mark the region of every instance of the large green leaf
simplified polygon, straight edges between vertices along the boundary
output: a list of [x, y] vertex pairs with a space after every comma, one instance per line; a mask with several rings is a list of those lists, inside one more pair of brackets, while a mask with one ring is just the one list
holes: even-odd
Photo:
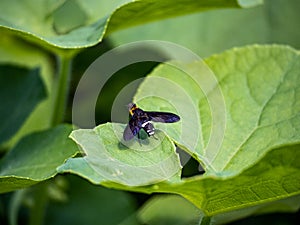
[[7, 65], [2, 65], [0, 68], [0, 94], [2, 101], [2, 105], [0, 109], [0, 143], [9, 139], [21, 126], [25, 120], [39, 102], [46, 97], [46, 91], [44, 87], [43, 83], [40, 77], [39, 69], [29, 69], [18, 67], [14, 67]]
[[[300, 61], [299, 52], [288, 47], [278, 46], [252, 46], [233, 50], [208, 58], [206, 62], [215, 74], [224, 97], [226, 113], [226, 128], [221, 147], [213, 155], [205, 149], [210, 139], [210, 133], [213, 129], [214, 123], [222, 129], [222, 117], [212, 117], [213, 113], [209, 113], [211, 107], [218, 105], [220, 109], [223, 105], [212, 100], [218, 100], [218, 88], [214, 86], [204, 95], [197, 81], [197, 71], [205, 74], [198, 74], [202, 79], [202, 84], [207, 84], [209, 71], [206, 75], [201, 63], [182, 64], [181, 68], [185, 71], [191, 72], [188, 75], [179, 70], [168, 65], [161, 65], [149, 76], [145, 80], [140, 87], [135, 99], [140, 101], [141, 106], [150, 110], [155, 110], [159, 107], [165, 110], [177, 110], [182, 118], [182, 132], [187, 132], [187, 136], [192, 136], [195, 132], [201, 136], [196, 147], [192, 149], [183, 145], [197, 160], [206, 159], [202, 162], [206, 168], [206, 175], [189, 178], [177, 185], [159, 184], [152, 188], [142, 186], [139, 191], [148, 192], [171, 192], [179, 194], [190, 200], [203, 212], [204, 218], [221, 223], [260, 212], [287, 211], [296, 211], [299, 207], [300, 183], [300, 165], [298, 161], [300, 150], [300, 104], [299, 73]], [[194, 118], [189, 113], [188, 107], [199, 109], [199, 121], [195, 121], [199, 126], [190, 125], [188, 130], [184, 130], [184, 119]], [[183, 89], [196, 105], [186, 105], [184, 99], [177, 94], [173, 99], [168, 93], [178, 93]], [[174, 82], [179, 91], [170, 87], [158, 88], [157, 81], [159, 77], [162, 85], [162, 79]], [[168, 129], [167, 133], [179, 144], [183, 144], [179, 135], [181, 130], [175, 131]], [[291, 203], [289, 207], [283, 203], [275, 203], [280, 199], [285, 199]], [[106, 184], [111, 187], [117, 184]], [[163, 100], [162, 97], [169, 96]], [[258, 205], [261, 209], [257, 210]]]
[[[192, 50], [202, 57], [207, 57], [213, 54], [218, 53], [233, 47], [259, 43], [277, 43], [286, 44], [298, 49], [300, 46], [300, 31], [297, 23], [300, 19], [300, 14], [298, 13], [300, 6], [300, 1], [296, 0], [290, 0], [286, 3], [281, 0], [264, 0], [264, 4], [243, 10], [235, 9], [226, 9], [216, 10], [163, 20], [119, 31], [114, 33], [110, 36], [110, 40], [116, 45], [120, 45], [125, 43], [143, 40], [163, 40], [172, 42], [186, 47]], [[165, 32], [167, 26], [169, 32]]]
[[261, 3], [261, 0], [245, 0], [241, 1], [235, 0], [220, 0], [211, 2], [203, 1], [184, 0], [178, 1], [174, 5], [174, 1], [143, 0], [139, 1], [98, 1], [94, 0], [86, 1], [73, 1], [69, 0], [61, 1], [52, 1], [46, 0], [37, 2], [32, 0], [28, 0], [22, 1], [14, 0], [12, 1], [1, 1], [0, 6], [0, 20], [1, 30], [9, 30], [43, 45], [47, 44], [53, 46], [64, 48], [80, 48], [94, 45], [101, 41], [106, 34], [122, 28], [164, 18], [217, 8], [222, 8], [231, 7], [229, 8], [248, 7]]
[[[287, 47], [277, 46], [252, 46], [226, 52], [220, 55], [212, 56], [205, 61], [214, 73], [218, 83], [211, 83], [212, 71], [205, 70], [202, 62], [195, 62], [187, 64], [183, 63], [176, 64], [177, 68], [166, 65], [161, 65], [145, 79], [135, 96], [135, 101], [148, 110], [155, 110], [159, 109], [177, 111], [182, 118], [182, 124], [172, 126], [172, 130], [168, 129], [168, 133], [178, 144], [189, 152], [204, 165], [207, 174], [224, 177], [235, 175], [254, 164], [270, 150], [280, 146], [291, 145], [300, 142], [300, 104], [299, 100], [300, 92], [299, 88], [300, 80], [299, 72], [300, 62], [299, 53]], [[164, 129], [159, 123], [157, 127]], [[195, 111], [198, 115], [194, 115]]]
[[49, 179], [57, 174], [56, 168], [65, 162], [66, 159], [75, 155], [78, 151], [76, 144], [69, 139], [68, 136], [72, 130], [72, 126], [68, 125], [61, 125], [46, 131], [45, 131], [29, 135], [25, 137], [11, 150], [2, 159], [0, 165], [0, 193], [11, 191], [17, 189], [23, 188], [41, 181]]
[[[104, 173], [98, 169], [99, 174], [91, 167], [92, 161], [73, 159], [72, 170], [65, 170], [77, 173], [94, 183], [119, 189], [149, 193], [157, 192], [178, 194], [186, 198], [201, 210], [201, 220], [203, 224], [216, 223], [223, 223], [253, 214], [280, 211], [288, 212], [297, 210], [299, 206], [300, 190], [300, 166], [299, 162], [300, 152], [300, 122], [300, 88], [299, 71], [300, 63], [299, 52], [286, 46], [252, 46], [231, 50], [219, 55], [213, 56], [204, 60], [214, 73], [218, 83], [212, 86], [207, 80], [212, 74], [202, 62], [180, 63], [167, 64], [158, 66], [144, 81], [136, 94], [135, 99], [144, 110], [174, 111], [181, 116], [181, 123], [164, 125], [158, 123], [154, 126], [166, 132], [175, 142], [203, 164], [206, 170], [206, 174], [180, 180], [176, 179], [171, 182], [162, 182], [145, 186], [128, 186], [125, 182], [109, 177], [105, 179], [99, 179]], [[109, 147], [110, 152], [116, 155], [120, 151], [116, 143], [118, 139], [110, 137], [104, 132], [97, 136], [102, 141], [105, 148]], [[206, 149], [210, 140], [217, 140], [211, 137], [212, 131], [216, 131], [213, 126], [224, 132], [224, 139], [219, 135], [221, 145], [215, 144], [210, 146], [210, 153]], [[152, 159], [146, 157], [146, 153], [141, 153], [139, 157], [140, 163]], [[223, 117], [210, 111], [213, 109], [226, 113]], [[92, 139], [85, 138], [85, 142], [93, 146]], [[121, 130], [116, 129], [117, 136], [121, 136], [123, 126]], [[143, 178], [142, 173], [135, 181]], [[68, 163], [60, 168], [65, 169]], [[189, 138], [196, 142], [189, 142]], [[94, 144], [98, 145], [98, 139]], [[161, 151], [166, 150], [162, 147]]]
[[161, 132], [157, 132], [156, 139], [151, 139], [138, 142], [134, 139], [128, 142], [122, 141], [122, 136], [125, 126], [120, 124], [112, 124], [108, 123], [99, 126], [92, 130], [86, 129], [76, 130], [72, 132], [71, 137], [83, 150], [86, 156], [81, 158], [74, 158], [70, 159], [57, 170], [60, 172], [70, 172], [81, 175], [94, 183], [100, 184], [104, 182], [110, 181], [130, 186], [136, 186], [149, 184], [167, 180], [178, 181], [180, 177], [180, 173], [181, 167], [178, 156], [175, 152], [175, 147], [168, 137]]

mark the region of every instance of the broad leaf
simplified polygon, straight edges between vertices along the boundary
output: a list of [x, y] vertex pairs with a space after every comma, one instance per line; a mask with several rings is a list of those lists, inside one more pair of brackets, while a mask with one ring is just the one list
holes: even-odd
[[[264, 0], [264, 4], [244, 10], [232, 9], [213, 10], [202, 13], [193, 14], [155, 22], [119, 31], [114, 33], [110, 36], [110, 40], [116, 45], [143, 40], [161, 40], [173, 42], [186, 47], [192, 50], [200, 56], [205, 57], [224, 51], [233, 47], [259, 43], [276, 43], [287, 44], [299, 50], [300, 44], [300, 33], [296, 21], [300, 21], [300, 14], [298, 13], [300, 6], [300, 1], [296, 0], [291, 0], [287, 3], [280, 0]], [[165, 32], [167, 26], [169, 32]]]
[[11, 191], [17, 189], [23, 188], [41, 181], [49, 179], [57, 174], [56, 168], [65, 162], [66, 159], [75, 155], [78, 151], [76, 144], [69, 139], [68, 136], [72, 130], [72, 126], [68, 125], [62, 125], [55, 128], [45, 131], [29, 135], [20, 140], [20, 142], [2, 158], [0, 165], [0, 193]]
[[[161, 65], [149, 76], [144, 81], [135, 97], [140, 106], [148, 110], [156, 110], [160, 109], [177, 112], [182, 118], [182, 124], [174, 128], [163, 127], [166, 131], [178, 144], [182, 144], [183, 133], [192, 138], [195, 133], [201, 135], [195, 148], [190, 149], [189, 145], [181, 145], [198, 160], [205, 159], [201, 162], [206, 166], [206, 174], [185, 179], [180, 183], [170, 185], [166, 183], [157, 184], [151, 187], [128, 188], [124, 189], [149, 193], [158, 192], [177, 193], [194, 203], [203, 213], [202, 221], [206, 224], [211, 223], [222, 223], [258, 213], [282, 211], [295, 211], [299, 208], [300, 186], [300, 165], [298, 161], [300, 154], [299, 148], [300, 108], [299, 70], [300, 64], [299, 52], [293, 50], [287, 47], [277, 46], [253, 46], [233, 50], [208, 58], [206, 62], [215, 74], [225, 102], [226, 116], [226, 128], [221, 147], [212, 155], [205, 151], [214, 122], [222, 129], [222, 117], [217, 117], [213, 119], [209, 109], [215, 105], [222, 111], [222, 105], [207, 100], [219, 100], [217, 86], [213, 86], [206, 94], [206, 98], [197, 82], [198, 78], [202, 78], [202, 84], [208, 84], [205, 78], [210, 72], [205, 73], [202, 62], [177, 64], [182, 70], [166, 65]], [[190, 108], [199, 110], [199, 118], [190, 124], [189, 120], [195, 118], [191, 113]], [[174, 84], [173, 89], [161, 82], [165, 79]], [[113, 183], [105, 183], [108, 187], [125, 188]], [[193, 100], [186, 101], [185, 95], [189, 96]], [[198, 104], [194, 105], [185, 105], [193, 102]], [[181, 71], [189, 71], [188, 75]], [[190, 125], [185, 129], [184, 124]], [[171, 93], [176, 93], [173, 98]], [[196, 78], [197, 72], [201, 71]], [[159, 78], [160, 84], [156, 83]]]
[[2, 65], [0, 68], [0, 96], [2, 100], [2, 106], [0, 109], [0, 143], [7, 140], [14, 134], [15, 134], [38, 103], [46, 97], [46, 91], [42, 81], [40, 77], [39, 69], [28, 69], [20, 67], [14, 67], [7, 65]]
[[[299, 87], [300, 81], [299, 71], [300, 63], [299, 53], [287, 47], [275, 46], [256, 46], [232, 50], [209, 58], [205, 61], [212, 70], [214, 74], [201, 62], [175, 64], [176, 67], [161, 65], [145, 79], [135, 97], [135, 101], [143, 108], [149, 110], [158, 110], [158, 106], [165, 111], [177, 111], [182, 118], [182, 124], [172, 126], [172, 130], [168, 129], [168, 133], [178, 145], [185, 149], [204, 165], [207, 174], [221, 177], [232, 176], [253, 165], [269, 151], [280, 146], [292, 145], [300, 142], [300, 91]], [[215, 77], [219, 83], [213, 83], [211, 75]]]
[[[299, 209], [300, 187], [300, 165], [298, 161], [300, 154], [300, 129], [299, 72], [300, 65], [299, 52], [287, 47], [275, 46], [252, 46], [232, 50], [206, 59], [207, 66], [202, 61], [187, 63], [172, 63], [158, 66], [142, 83], [135, 97], [135, 101], [145, 110], [171, 111], [181, 115], [181, 122], [170, 125], [156, 123], [155, 126], [166, 132], [168, 136], [158, 131], [158, 140], [164, 140], [161, 144], [154, 139], [149, 139], [149, 144], [140, 146], [136, 140], [129, 145], [130, 149], [122, 144], [122, 133], [125, 126], [118, 124], [103, 124], [93, 130], [82, 130], [74, 131], [71, 136], [83, 149], [86, 157], [71, 159], [58, 168], [58, 172], [71, 172], [84, 177], [93, 183], [119, 189], [149, 193], [157, 192], [178, 194], [189, 200], [199, 209], [200, 219], [203, 224], [223, 223], [258, 213], [275, 212], [291, 212]], [[178, 159], [169, 137], [204, 165], [206, 174], [178, 180]], [[209, 140], [217, 140], [216, 137], [222, 140], [209, 146]], [[209, 83], [213, 71], [217, 82]], [[224, 131], [224, 136], [218, 134], [215, 138], [213, 132]], [[171, 172], [167, 177], [157, 177], [157, 174], [169, 174], [165, 171]], [[150, 151], [144, 151], [149, 147], [156, 143], [156, 147]], [[161, 182], [149, 185], [160, 180], [169, 182]], [[169, 156], [175, 160], [166, 161]], [[208, 70], [207, 65], [213, 70]], [[145, 178], [149, 176], [152, 180]]]
[[262, 2], [258, 0], [254, 1], [248, 0], [239, 1], [235, 0], [226, 1], [222, 0], [211, 2], [187, 0], [183, 0], [174, 4], [174, 1], [143, 0], [141, 1], [98, 1], [94, 0], [86, 1], [73, 1], [69, 0], [61, 1], [50, 1], [46, 0], [37, 2], [32, 0], [27, 0], [21, 1], [16, 0], [12, 1], [1, 1], [0, 6], [0, 25], [2, 30], [9, 30], [18, 33], [23, 37], [35, 41], [42, 45], [46, 44], [62, 48], [80, 48], [94, 45], [100, 42], [105, 35], [119, 29], [155, 20], [201, 11], [218, 8], [234, 7], [234, 8], [254, 6]]
[[73, 158], [68, 160], [65, 164], [58, 168], [58, 172], [71, 172], [82, 176], [94, 183], [99, 184], [106, 182], [114, 182], [125, 185], [134, 186], [145, 185], [167, 180], [178, 181], [180, 173], [181, 167], [178, 156], [175, 152], [175, 147], [168, 137], [161, 132], [156, 132], [156, 139], [154, 138], [139, 141], [135, 139], [125, 142], [122, 137], [125, 126], [120, 124], [109, 124], [101, 125], [92, 130], [90, 129], [80, 129], [72, 132], [71, 137], [82, 149], [86, 156], [81, 158]]
[[[78, 173], [94, 183], [119, 189], [149, 193], [157, 192], [178, 194], [186, 198], [201, 210], [201, 220], [203, 224], [227, 222], [257, 213], [275, 212], [279, 211], [284, 212], [296, 211], [299, 207], [300, 189], [299, 139], [300, 113], [299, 90], [299, 69], [300, 65], [299, 52], [287, 47], [279, 46], [251, 46], [246, 48], [235, 49], [209, 58], [205, 61], [210, 67], [216, 76], [219, 86], [209, 85], [206, 79], [212, 73], [203, 67], [203, 62], [181, 63], [176, 63], [177, 68], [166, 65], [161, 65], [148, 76], [140, 87], [135, 99], [143, 109], [148, 110], [172, 111], [179, 114], [182, 119], [180, 123], [167, 126], [156, 123], [156, 128], [160, 127], [177, 143], [204, 164], [206, 170], [205, 174], [178, 181], [157, 183], [153, 185], [131, 187], [116, 179], [99, 179], [99, 175], [85, 162], [74, 159], [73, 166], [81, 169]], [[223, 118], [226, 122], [224, 140], [221, 135], [221, 145], [211, 145], [219, 148], [211, 153], [206, 151], [213, 126], [217, 126], [222, 131]], [[114, 147], [109, 150], [118, 155], [119, 148], [109, 144], [116, 141], [114, 137], [102, 142], [104, 146]], [[216, 109], [223, 113], [222, 106], [224, 106], [226, 117], [217, 117], [209, 110]], [[199, 78], [203, 79], [201, 84], [208, 85], [204, 89], [206, 96], [197, 83]], [[143, 153], [138, 158], [151, 160]], [[189, 142], [188, 136], [192, 140], [196, 140], [195, 145]], [[84, 139], [92, 146], [92, 139]], [[104, 131], [98, 138], [107, 136]], [[223, 94], [220, 99], [218, 90]], [[122, 129], [116, 134], [121, 135]], [[225, 100], [223, 104], [218, 100]], [[144, 178], [140, 176], [136, 181]], [[192, 115], [194, 111], [198, 116]], [[188, 75], [182, 71], [189, 72]]]

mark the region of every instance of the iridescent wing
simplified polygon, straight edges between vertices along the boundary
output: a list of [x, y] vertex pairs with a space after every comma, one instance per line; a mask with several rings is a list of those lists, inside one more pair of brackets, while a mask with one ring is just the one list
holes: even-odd
[[171, 123], [176, 122], [180, 120], [180, 117], [177, 115], [172, 113], [166, 112], [145, 112], [148, 116], [150, 120], [154, 122]]

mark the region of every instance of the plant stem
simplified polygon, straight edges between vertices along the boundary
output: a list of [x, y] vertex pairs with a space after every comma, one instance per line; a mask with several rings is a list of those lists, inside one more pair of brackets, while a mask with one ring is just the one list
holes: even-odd
[[[52, 127], [57, 125], [63, 121], [65, 114], [66, 107], [68, 96], [70, 81], [71, 69], [73, 54], [57, 54], [58, 76], [54, 84], [54, 100], [52, 116], [51, 121], [51, 125]], [[43, 182], [33, 187], [34, 198], [34, 202], [30, 212], [29, 225], [39, 225], [43, 224], [45, 215], [45, 211], [48, 203], [49, 198], [48, 196], [47, 189], [50, 182]]]
[[64, 55], [62, 54], [57, 56], [58, 66], [58, 77], [56, 82], [55, 93], [54, 105], [51, 124], [53, 126], [57, 125], [63, 121], [65, 113], [68, 95], [69, 88], [69, 84], [71, 72], [72, 57], [68, 55]]
[[204, 216], [201, 221], [200, 224], [201, 225], [209, 225], [211, 221], [211, 217]]
[[47, 182], [43, 182], [34, 187], [34, 195], [33, 200], [34, 198], [33, 204], [30, 210], [29, 225], [40, 225], [44, 223], [45, 211], [47, 206], [48, 200], [48, 195], [47, 190], [48, 184]]
[[9, 215], [9, 224], [12, 225], [17, 225], [18, 223], [18, 216], [19, 210], [21, 207], [22, 203], [24, 199], [24, 198], [28, 192], [28, 189], [22, 189], [17, 191], [13, 194], [9, 204], [9, 211], [8, 209]]

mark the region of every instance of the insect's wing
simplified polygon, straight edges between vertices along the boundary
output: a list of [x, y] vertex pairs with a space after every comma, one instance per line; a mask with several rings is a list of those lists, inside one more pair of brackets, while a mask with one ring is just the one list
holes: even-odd
[[127, 141], [133, 138], [134, 137], [133, 133], [130, 128], [129, 124], [128, 123], [124, 131], [123, 135], [123, 139], [126, 141]]
[[146, 112], [151, 121], [155, 122], [170, 123], [176, 122], [180, 120], [180, 117], [177, 115], [172, 113], [166, 112]]
[[127, 125], [124, 131], [123, 135], [123, 139], [126, 141], [130, 140], [131, 139], [135, 136], [136, 136], [140, 129], [140, 127], [138, 127], [136, 121], [132, 119], [131, 119]]

